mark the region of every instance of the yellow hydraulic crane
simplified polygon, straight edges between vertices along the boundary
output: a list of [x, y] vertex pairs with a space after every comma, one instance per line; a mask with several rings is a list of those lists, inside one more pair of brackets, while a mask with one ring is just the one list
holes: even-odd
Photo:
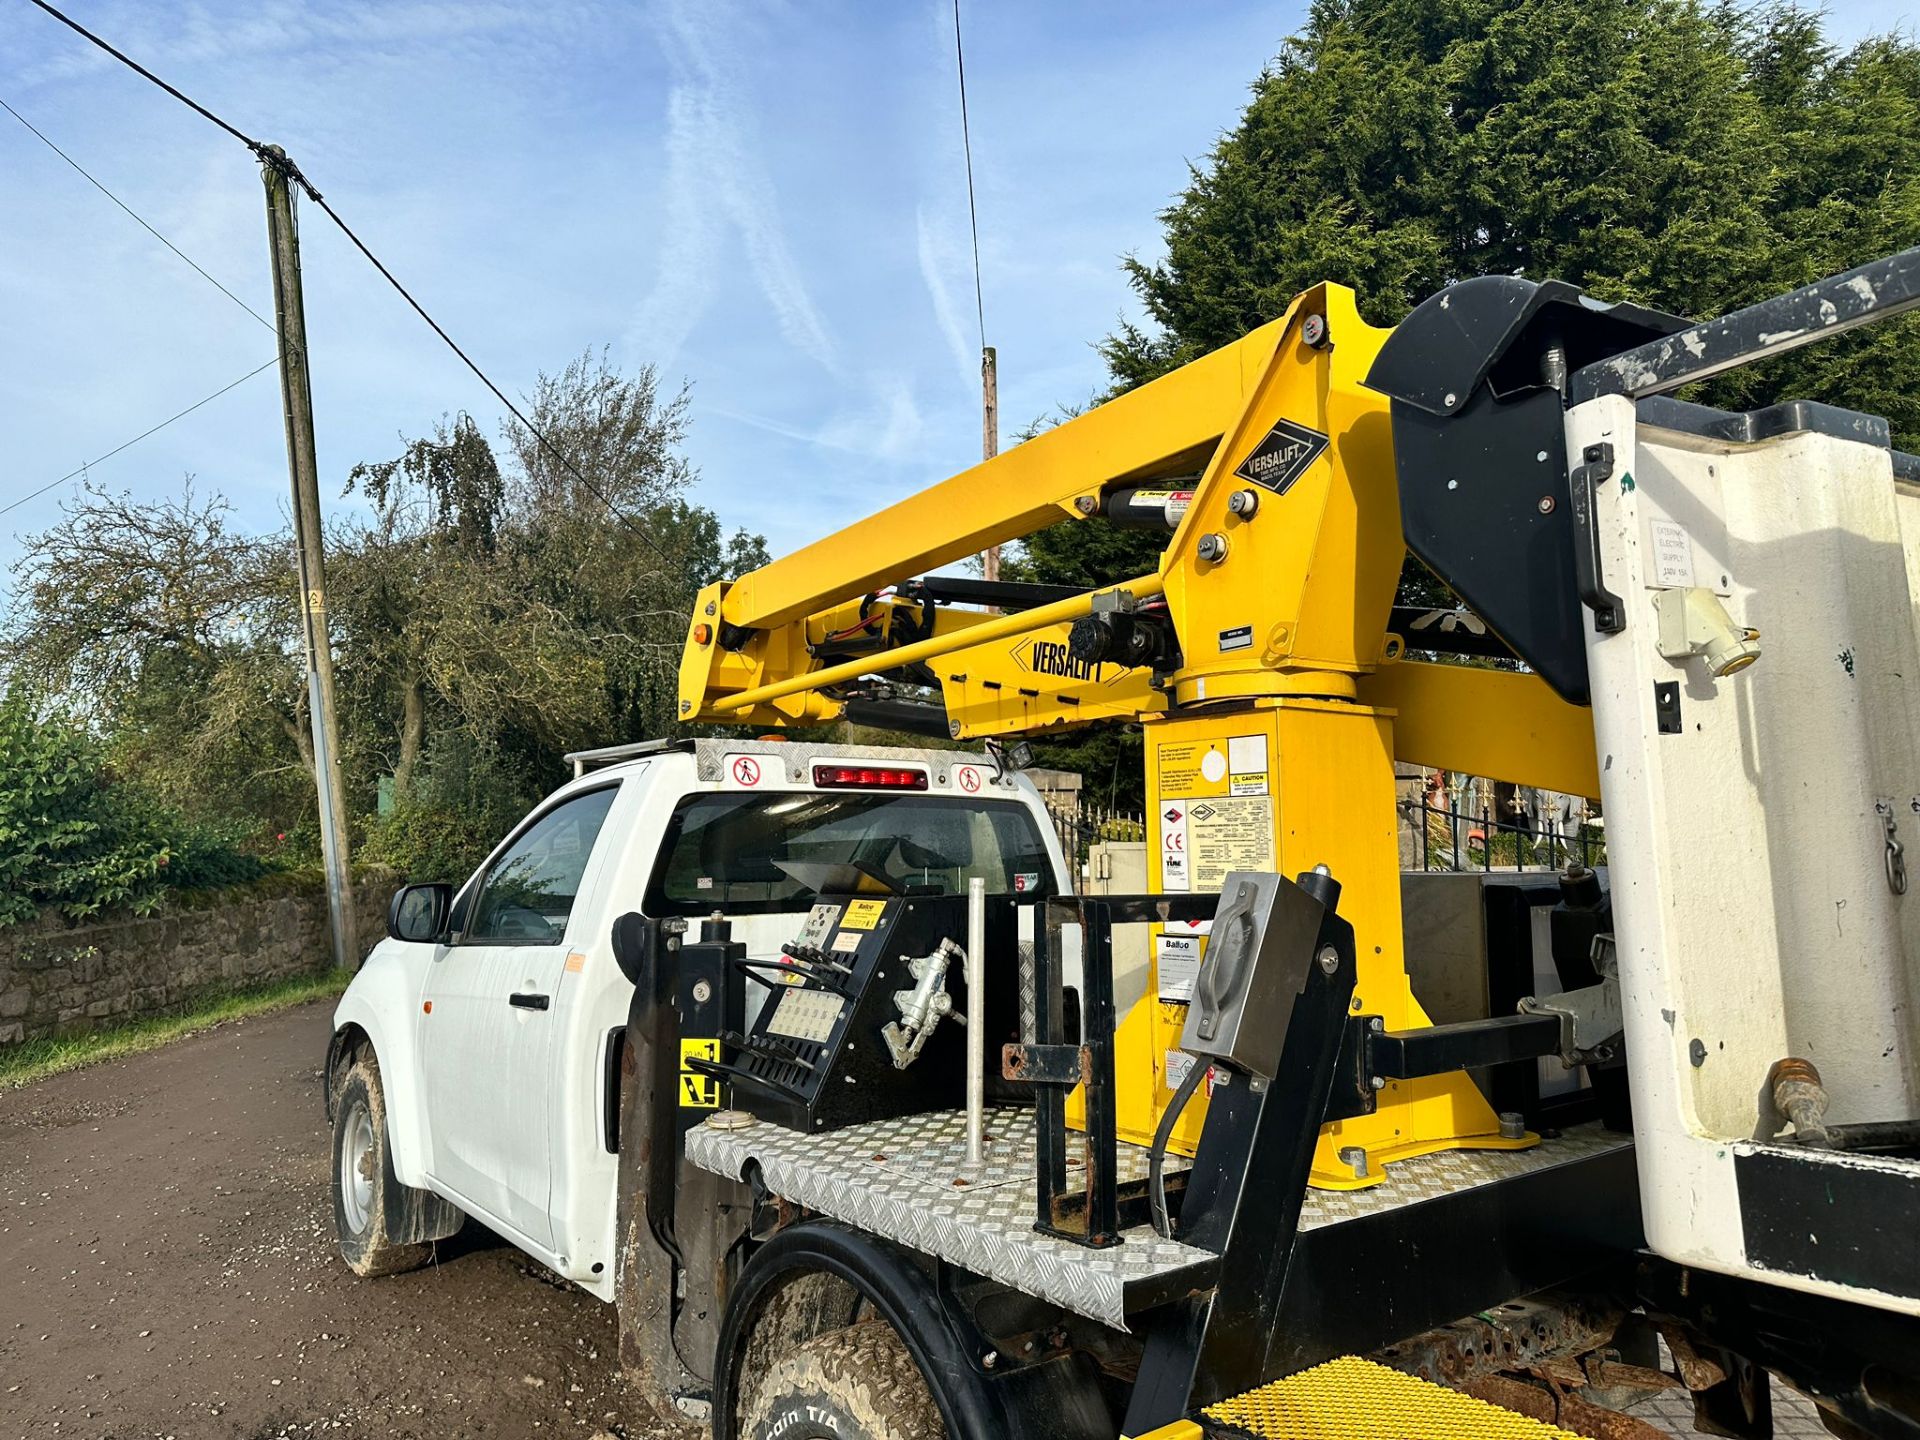
[[[1527, 671], [1411, 660], [1393, 613], [1405, 553], [1387, 399], [1361, 383], [1390, 332], [1366, 324], [1349, 289], [1326, 283], [1300, 295], [1282, 317], [1223, 348], [741, 578], [709, 586], [697, 599], [679, 671], [682, 720], [788, 727], [859, 715], [897, 679], [913, 689], [906, 707], [957, 739], [1036, 734], [1100, 722], [1139, 723], [1145, 736], [1150, 891], [1214, 890], [1229, 870], [1334, 871], [1360, 948], [1354, 1007], [1396, 1030], [1427, 1024], [1404, 970], [1393, 762], [1400, 760], [1597, 797], [1592, 717]], [[1383, 1164], [1447, 1148], [1517, 1148], [1467, 1076], [1389, 1082], [1375, 1113], [1327, 1125], [1312, 1167], [1315, 1186], [1346, 1189], [1378, 1182]], [[1156, 571], [1088, 593], [914, 578], [1058, 523], [1101, 524], [1148, 511], [1175, 517]], [[1117, 1034], [1120, 1134], [1144, 1144], [1173, 1093], [1168, 1070], [1185, 1014], [1150, 974], [1148, 991]], [[1205, 1112], [1199, 1096], [1174, 1131], [1173, 1147], [1191, 1153]], [[1365, 1167], [1340, 1158], [1351, 1146], [1367, 1152]]]

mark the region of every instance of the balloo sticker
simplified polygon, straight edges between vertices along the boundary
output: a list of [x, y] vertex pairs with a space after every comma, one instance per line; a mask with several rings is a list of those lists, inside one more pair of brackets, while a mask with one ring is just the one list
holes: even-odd
[[1210, 749], [1202, 759], [1200, 767], [1203, 778], [1210, 783], [1217, 783], [1228, 773], [1228, 764], [1227, 757], [1217, 749]]

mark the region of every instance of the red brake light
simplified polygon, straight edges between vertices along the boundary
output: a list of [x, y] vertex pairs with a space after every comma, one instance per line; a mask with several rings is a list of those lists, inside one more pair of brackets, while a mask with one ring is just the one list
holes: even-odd
[[924, 791], [929, 787], [926, 772], [917, 769], [855, 765], [817, 764], [813, 768], [813, 783], [820, 788], [879, 788]]

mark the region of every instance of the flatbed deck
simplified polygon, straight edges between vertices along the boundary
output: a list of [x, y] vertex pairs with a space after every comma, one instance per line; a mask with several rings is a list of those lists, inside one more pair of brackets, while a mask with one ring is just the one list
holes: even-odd
[[[1096, 1250], [1035, 1231], [1033, 1111], [1009, 1107], [989, 1112], [986, 1162], [974, 1169], [966, 1165], [963, 1112], [941, 1111], [810, 1135], [758, 1121], [734, 1129], [706, 1123], [687, 1133], [687, 1160], [701, 1169], [736, 1179], [756, 1164], [769, 1191], [799, 1205], [1121, 1330], [1129, 1317], [1213, 1280], [1218, 1257], [1140, 1226], [1124, 1231], [1121, 1245]], [[1303, 1232], [1321, 1229], [1627, 1148], [1631, 1140], [1593, 1127], [1579, 1127], [1527, 1151], [1449, 1152], [1393, 1164], [1379, 1185], [1349, 1192], [1308, 1191], [1299, 1225]], [[1145, 1178], [1147, 1150], [1122, 1141], [1118, 1151], [1118, 1178], [1122, 1183]]]

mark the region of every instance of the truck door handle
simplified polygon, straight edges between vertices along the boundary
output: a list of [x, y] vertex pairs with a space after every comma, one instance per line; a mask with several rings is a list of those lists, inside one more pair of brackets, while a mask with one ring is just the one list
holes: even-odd
[[541, 1011], [549, 1010], [550, 997], [544, 994], [520, 992], [515, 992], [509, 995], [509, 1004], [518, 1008]]

